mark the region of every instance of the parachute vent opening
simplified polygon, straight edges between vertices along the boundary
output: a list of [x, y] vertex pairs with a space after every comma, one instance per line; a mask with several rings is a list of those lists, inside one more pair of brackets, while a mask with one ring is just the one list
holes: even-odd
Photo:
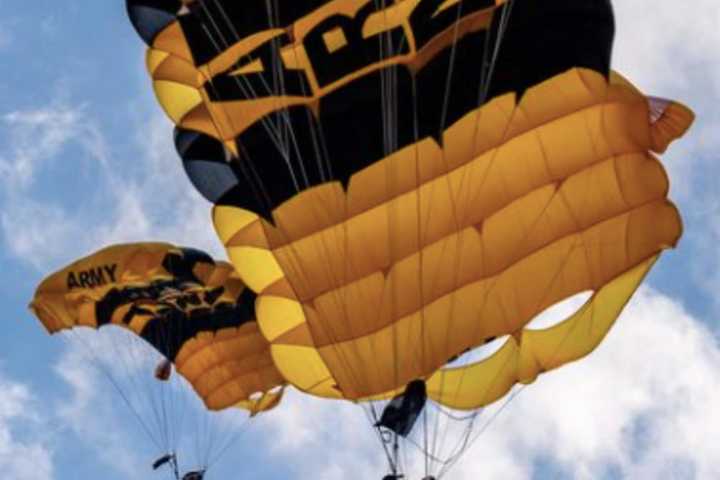
[[458, 368], [468, 366], [486, 359], [495, 354], [506, 342], [510, 335], [506, 335], [504, 336], [486, 339], [484, 344], [476, 348], [467, 350], [459, 355], [450, 359], [446, 365], [446, 367], [453, 368]]
[[550, 328], [560, 323], [570, 317], [586, 304], [589, 299], [593, 296], [594, 291], [585, 291], [567, 298], [549, 307], [535, 317], [531, 322], [527, 324], [525, 328], [531, 330], [541, 330]]

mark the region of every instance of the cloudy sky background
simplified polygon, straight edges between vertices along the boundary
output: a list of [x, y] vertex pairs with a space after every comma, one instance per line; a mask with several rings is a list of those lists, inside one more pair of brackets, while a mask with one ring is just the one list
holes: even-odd
[[[167, 478], [148, 469], [157, 453], [97, 367], [91, 369], [79, 343], [49, 337], [25, 308], [41, 276], [103, 246], [124, 241], [159, 240], [198, 247], [223, 256], [209, 221], [209, 206], [187, 182], [171, 143], [171, 126], [157, 106], [144, 70], [142, 45], [129, 24], [121, 0], [76, 2], [0, 0], [0, 229], [0, 295], [5, 333], [0, 336], [0, 470], [5, 478], [21, 480]], [[493, 422], [449, 477], [461, 479], [626, 478], [720, 479], [720, 320], [720, 186], [720, 11], [715, 0], [699, 0], [684, 6], [674, 0], [616, 1], [617, 29], [614, 66], [649, 94], [680, 100], [692, 107], [699, 117], [690, 133], [671, 147], [663, 159], [672, 179], [671, 195], [683, 213], [686, 231], [678, 249], [665, 255], [601, 347], [589, 358], [548, 375], [526, 389]], [[322, 402], [291, 394], [280, 408], [249, 426], [218, 465], [211, 478], [296, 479], [380, 478], [384, 463], [360, 408]]]

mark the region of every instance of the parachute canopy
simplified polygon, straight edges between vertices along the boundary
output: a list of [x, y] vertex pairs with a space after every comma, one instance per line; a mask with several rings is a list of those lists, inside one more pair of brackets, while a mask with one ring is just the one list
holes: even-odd
[[[587, 355], [599, 344], [662, 250], [675, 245], [682, 231], [679, 213], [667, 199], [668, 181], [664, 169], [651, 152], [661, 152], [690, 126], [693, 114], [675, 102], [650, 100], [609, 68], [615, 22], [609, 0], [550, 0], [538, 1], [454, 0], [212, 1], [167, 2], [128, 0], [129, 16], [148, 46], [147, 64], [159, 102], [176, 125], [176, 144], [192, 183], [214, 204], [213, 223], [239, 276], [257, 295], [257, 318], [279, 372], [294, 386], [318, 396], [362, 400], [393, 397], [416, 379], [425, 379], [428, 398], [457, 409], [475, 409], [501, 398], [516, 382], [531, 383], [540, 373]], [[563, 322], [542, 331], [525, 328], [534, 317], [565, 298], [590, 290], [593, 297]], [[452, 358], [500, 337], [503, 345], [490, 357], [458, 368], [443, 368]]]
[[225, 262], [216, 262], [204, 252], [160, 243], [139, 243], [111, 246], [79, 260], [46, 278], [39, 286], [30, 307], [50, 333], [83, 326], [95, 329], [111, 325], [132, 331], [151, 345], [168, 360], [173, 362], [178, 372], [187, 379], [209, 409], [217, 410], [232, 406], [244, 407], [255, 413], [274, 406], [280, 399], [280, 394], [272, 391], [285, 383], [271, 360], [268, 343], [260, 333], [255, 319], [254, 306], [255, 294], [238, 279], [232, 266]]

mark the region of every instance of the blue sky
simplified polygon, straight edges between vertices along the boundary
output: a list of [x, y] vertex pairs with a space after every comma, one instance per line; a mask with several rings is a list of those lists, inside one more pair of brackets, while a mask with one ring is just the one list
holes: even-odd
[[[186, 180], [171, 144], [171, 126], [157, 106], [144, 70], [142, 45], [126, 18], [123, 1], [0, 0], [0, 233], [0, 294], [5, 332], [0, 338], [0, 472], [17, 480], [168, 478], [148, 471], [156, 451], [97, 369], [89, 368], [77, 342], [49, 337], [25, 308], [42, 275], [109, 243], [158, 239], [198, 247], [223, 256], [210, 224], [209, 207]], [[720, 449], [716, 431], [720, 424], [720, 301], [720, 186], [720, 13], [715, 0], [697, 0], [690, 9], [670, 0], [616, 3], [618, 26], [614, 66], [648, 94], [684, 101], [699, 116], [691, 132], [662, 157], [673, 183], [671, 194], [682, 210], [686, 230], [678, 249], [665, 255], [602, 346], [585, 361], [570, 365], [526, 388], [480, 439], [448, 478], [524, 479], [529, 478], [720, 478]], [[242, 435], [212, 474], [217, 479], [381, 478], [382, 457], [360, 408], [311, 400], [292, 392], [280, 408], [256, 422]]]

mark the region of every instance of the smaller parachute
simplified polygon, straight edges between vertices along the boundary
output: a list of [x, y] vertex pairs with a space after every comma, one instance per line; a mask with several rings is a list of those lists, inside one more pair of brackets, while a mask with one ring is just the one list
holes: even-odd
[[109, 325], [130, 330], [154, 347], [165, 358], [155, 369], [155, 378], [167, 381], [174, 365], [178, 373], [187, 379], [209, 410], [218, 410], [233, 406], [246, 408], [253, 414], [272, 408], [279, 402], [284, 381], [272, 362], [268, 343], [260, 333], [255, 320], [254, 302], [255, 294], [236, 277], [232, 266], [224, 262], [216, 262], [204, 252], [162, 243], [140, 243], [112, 246], [79, 260], [46, 278], [39, 286], [30, 307], [50, 333], [83, 326], [97, 329]]

